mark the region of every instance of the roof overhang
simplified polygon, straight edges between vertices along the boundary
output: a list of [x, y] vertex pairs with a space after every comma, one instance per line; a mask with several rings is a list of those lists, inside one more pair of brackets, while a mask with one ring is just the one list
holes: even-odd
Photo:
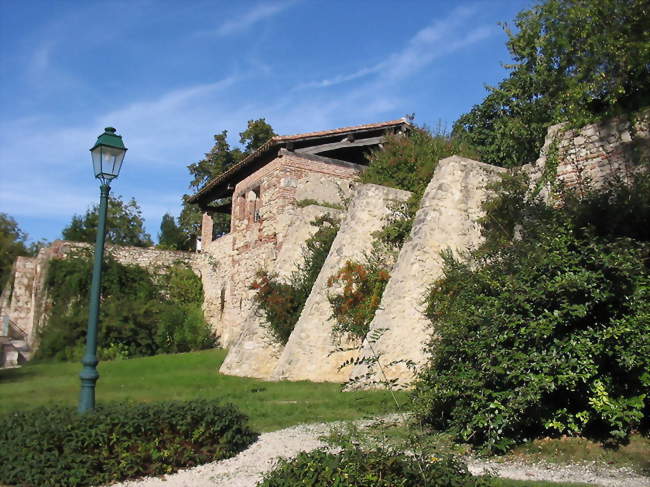
[[274, 159], [282, 148], [295, 153], [299, 156], [303, 154], [310, 155], [338, 149], [376, 145], [381, 142], [387, 133], [394, 133], [410, 129], [411, 125], [404, 118], [393, 121], [349, 127], [317, 132], [285, 136], [274, 136], [256, 150], [218, 176], [212, 179], [196, 193], [188, 198], [188, 202], [206, 208], [211, 201], [232, 196], [237, 183], [249, 176]]

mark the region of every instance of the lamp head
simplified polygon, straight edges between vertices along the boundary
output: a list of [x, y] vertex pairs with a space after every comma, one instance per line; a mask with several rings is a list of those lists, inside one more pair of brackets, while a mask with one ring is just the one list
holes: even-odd
[[121, 136], [116, 134], [116, 129], [112, 127], [106, 127], [104, 133], [99, 136], [95, 144], [90, 150], [91, 152], [95, 177], [100, 180], [104, 184], [110, 184], [110, 181], [118, 177], [125, 154], [127, 150], [123, 143]]

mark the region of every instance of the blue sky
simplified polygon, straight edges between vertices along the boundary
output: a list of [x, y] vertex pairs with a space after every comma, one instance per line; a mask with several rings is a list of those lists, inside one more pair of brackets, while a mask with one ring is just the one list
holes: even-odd
[[501, 63], [509, 63], [505, 34], [496, 22], [511, 22], [518, 11], [533, 6], [533, 0], [462, 1], [362, 0], [174, 1], [60, 1], [0, 0], [0, 208], [14, 218], [31, 239], [56, 239], [74, 214], [82, 214], [98, 200], [98, 184], [92, 175], [89, 149], [106, 125], [115, 126], [129, 148], [120, 177], [112, 185], [112, 193], [139, 201], [149, 232], [155, 240], [163, 213], [179, 214], [181, 195], [188, 192], [189, 175], [186, 166], [201, 159], [213, 144], [212, 135], [226, 128], [235, 145], [248, 120], [265, 117], [279, 134], [290, 134], [394, 119], [415, 112], [417, 124], [451, 124], [485, 96], [485, 85], [494, 85], [507, 74]]

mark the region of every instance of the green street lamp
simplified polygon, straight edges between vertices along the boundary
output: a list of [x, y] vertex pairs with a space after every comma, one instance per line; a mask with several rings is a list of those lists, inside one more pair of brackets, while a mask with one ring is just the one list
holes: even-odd
[[96, 239], [95, 256], [90, 294], [86, 347], [84, 356], [82, 360], [83, 368], [80, 374], [81, 382], [81, 391], [78, 411], [83, 413], [95, 408], [95, 388], [96, 382], [99, 377], [96, 367], [98, 363], [97, 356], [97, 333], [99, 313], [102, 269], [108, 200], [110, 189], [110, 182], [118, 176], [127, 149], [124, 145], [121, 136], [116, 134], [116, 129], [112, 127], [107, 127], [90, 150], [91, 152], [95, 177], [100, 180], [100, 196], [99, 217]]

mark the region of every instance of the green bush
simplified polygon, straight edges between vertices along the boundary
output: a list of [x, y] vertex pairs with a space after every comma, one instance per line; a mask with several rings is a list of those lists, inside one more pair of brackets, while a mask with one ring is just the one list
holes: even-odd
[[[159, 275], [150, 274], [146, 269], [132, 265], [123, 265], [108, 257], [104, 263], [102, 284], [99, 329], [99, 357], [105, 359], [153, 355], [159, 353], [183, 352], [212, 347], [214, 342], [201, 310], [203, 295], [201, 281], [191, 270], [180, 264], [169, 267]], [[50, 263], [46, 280], [47, 293], [51, 303], [46, 325], [41, 328], [39, 348], [37, 354], [37, 359], [78, 360], [83, 352], [87, 325], [89, 293], [93, 262], [88, 254], [81, 253], [64, 259], [55, 259]]]
[[316, 450], [308, 453], [302, 452], [293, 460], [280, 460], [274, 470], [265, 476], [258, 486], [263, 487], [307, 486], [316, 487], [435, 487], [439, 486], [476, 487], [492, 485], [489, 478], [472, 477], [464, 464], [452, 457], [430, 458], [426, 461], [418, 461], [414, 456], [382, 449], [377, 449], [369, 451], [357, 448], [347, 448], [338, 453], [331, 453], [324, 450]]
[[399, 249], [410, 233], [414, 218], [425, 190], [433, 175], [439, 160], [454, 155], [469, 157], [475, 157], [476, 152], [467, 145], [451, 137], [440, 128], [434, 134], [427, 128], [415, 127], [408, 136], [396, 135], [387, 137], [382, 149], [374, 151], [369, 155], [369, 167], [360, 175], [360, 182], [382, 185], [409, 191], [413, 193], [405, 203], [396, 203], [391, 206], [391, 212], [383, 228], [375, 234], [375, 238], [382, 243], [395, 249]]
[[650, 247], [648, 236], [650, 202], [645, 191], [650, 174], [641, 172], [629, 184], [613, 181], [608, 187], [581, 197], [571, 193], [557, 209], [543, 206], [514, 179], [507, 178], [504, 192], [487, 205], [487, 244], [464, 263], [446, 255], [444, 277], [433, 286], [429, 295], [427, 312], [437, 336], [429, 345], [430, 361], [418, 378], [415, 401], [420, 419], [435, 428], [451, 430], [458, 438], [494, 451], [504, 451], [518, 441], [539, 436], [580, 435], [614, 444], [625, 442], [633, 429], [647, 429], [650, 416]]
[[318, 228], [314, 235], [307, 240], [303, 252], [303, 261], [297, 271], [293, 273], [288, 282], [281, 282], [275, 276], [262, 271], [258, 272], [257, 279], [251, 285], [251, 289], [255, 290], [255, 302], [259, 311], [265, 319], [266, 327], [274, 341], [282, 345], [286, 344], [293, 329], [300, 316], [301, 312], [328, 254], [339, 228], [339, 222], [328, 214], [314, 220], [311, 224]]
[[136, 477], [171, 473], [182, 467], [187, 467], [231, 457], [252, 443], [256, 436], [245, 424], [247, 418], [231, 405], [223, 405], [207, 400], [195, 400], [184, 402], [165, 402], [149, 404], [119, 403], [99, 406], [92, 412], [80, 414], [70, 407], [42, 407], [26, 411], [10, 413], [0, 417], [0, 461], [4, 467], [0, 471], [0, 483], [29, 487], [102, 485]]

